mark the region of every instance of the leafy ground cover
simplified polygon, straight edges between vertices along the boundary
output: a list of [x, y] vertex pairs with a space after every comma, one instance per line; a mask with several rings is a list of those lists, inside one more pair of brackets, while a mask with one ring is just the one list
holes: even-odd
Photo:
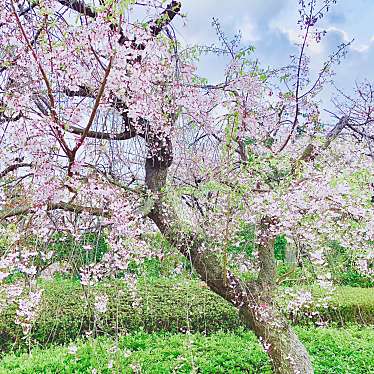
[[[55, 346], [44, 350], [34, 349], [31, 354], [8, 354], [0, 362], [0, 373], [21, 373], [25, 374], [42, 373], [131, 373], [135, 372], [148, 373], [258, 373], [271, 373], [270, 365], [266, 355], [252, 333], [239, 330], [231, 333], [218, 332], [207, 336], [199, 334], [138, 333], [120, 337], [117, 342], [110, 338], [102, 337], [85, 341], [81, 340], [66, 346]], [[374, 372], [374, 331], [370, 328], [365, 328], [352, 325], [344, 329], [330, 328], [295, 328], [298, 334], [311, 354], [316, 374], [366, 374]]]

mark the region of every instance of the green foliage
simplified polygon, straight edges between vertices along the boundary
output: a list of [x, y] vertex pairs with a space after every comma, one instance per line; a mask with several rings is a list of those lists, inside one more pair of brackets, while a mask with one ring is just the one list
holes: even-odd
[[[314, 297], [315, 302], [311, 310], [307, 305], [305, 309], [301, 308], [298, 314], [292, 318], [295, 323], [302, 325], [314, 324], [314, 322], [327, 322], [331, 325], [338, 326], [345, 326], [346, 324], [353, 323], [368, 325], [374, 325], [374, 288], [338, 287], [333, 293], [331, 302], [325, 307], [325, 302], [319, 302], [319, 296], [326, 296], [325, 292], [317, 285], [308, 287]], [[280, 290], [281, 297], [279, 301], [281, 306], [285, 311], [289, 300], [293, 298]], [[310, 312], [319, 312], [310, 318]]]
[[[36, 373], [55, 372], [72, 373], [92, 373], [93, 368], [102, 373], [110, 373], [114, 372], [129, 373], [137, 372], [148, 373], [190, 373], [195, 370], [201, 373], [240, 373], [244, 372], [271, 373], [269, 362], [253, 334], [239, 332], [238, 335], [218, 333], [212, 336], [206, 337], [200, 334], [192, 335], [147, 334], [141, 333], [120, 337], [118, 345], [119, 349], [116, 353], [115, 344], [111, 339], [101, 338], [84, 342], [80, 341], [76, 343], [78, 349], [76, 354], [69, 353], [68, 347], [54, 347], [44, 351], [36, 349], [31, 356], [25, 355], [18, 356], [10, 355], [4, 358], [0, 363], [0, 373]], [[113, 368], [107, 368], [110, 361]]]
[[[233, 240], [228, 247], [228, 253], [245, 253], [249, 258], [253, 253], [255, 245], [256, 235], [255, 226], [246, 223], [242, 223], [238, 231]], [[274, 248], [275, 259], [284, 261], [287, 244], [287, 240], [285, 235], [278, 235], [275, 240]]]
[[229, 244], [228, 249], [228, 253], [245, 253], [248, 257], [252, 256], [254, 248], [255, 242], [255, 227], [246, 223], [242, 223], [233, 241]]
[[333, 303], [330, 308], [324, 310], [324, 316], [322, 312], [324, 319], [330, 321], [335, 321], [340, 324], [344, 324], [344, 322], [354, 322], [374, 325], [374, 288], [341, 287], [339, 287], [335, 290]]
[[355, 260], [354, 253], [350, 250], [342, 245], [336, 241], [332, 241], [328, 244], [329, 250], [328, 261], [333, 277], [335, 284], [344, 286], [357, 287], [365, 287], [367, 288], [374, 287], [374, 281], [369, 277], [359, 273], [355, 264]]
[[296, 327], [296, 331], [306, 347], [311, 357], [314, 368], [316, 374], [365, 374], [374, 372], [374, 330], [371, 328], [361, 328], [353, 325], [343, 329], [331, 328], [325, 329], [315, 328], [306, 330]]
[[[101, 261], [103, 257], [110, 249], [104, 234], [88, 233], [84, 234], [79, 240], [65, 233], [55, 233], [47, 243], [43, 240], [35, 236], [27, 238], [22, 244], [26, 247], [35, 248], [39, 251], [49, 253], [51, 257], [46, 258], [40, 254], [34, 258], [34, 264], [40, 272], [47, 268], [50, 264], [59, 263], [68, 269], [71, 275], [76, 276], [79, 269], [83, 266]], [[8, 249], [10, 244], [5, 235], [0, 235], [0, 255], [5, 253]], [[17, 272], [11, 275], [10, 280], [12, 281], [20, 275]]]
[[[286, 262], [281, 262], [277, 267], [277, 273], [278, 281], [281, 286], [288, 287], [293, 287], [302, 284], [304, 285], [308, 283], [305, 276], [308, 269], [304, 265], [304, 268], [299, 267], [295, 264], [291, 264]], [[311, 279], [309, 283], [313, 283], [314, 279]], [[314, 278], [314, 274], [313, 277]]]
[[[87, 233], [78, 241], [71, 236], [60, 233], [55, 235], [49, 246], [49, 250], [53, 251], [54, 254], [53, 259], [54, 262], [59, 261], [65, 261], [74, 265], [77, 270], [82, 266], [97, 262], [103, 259], [104, 254], [108, 252], [109, 248], [106, 239], [104, 235], [98, 235], [94, 233]], [[92, 248], [88, 250], [83, 246], [89, 246]]]
[[[45, 282], [41, 286], [44, 290], [42, 303], [39, 316], [32, 330], [32, 339], [35, 344], [45, 345], [51, 343], [63, 344], [69, 341], [74, 340], [88, 332], [94, 330], [95, 318], [93, 307], [94, 295], [105, 292], [109, 299], [107, 311], [96, 325], [97, 333], [113, 335], [117, 329], [122, 333], [138, 331], [140, 329], [149, 332], [166, 330], [172, 332], [189, 331], [210, 333], [220, 330], [232, 330], [241, 324], [236, 309], [211, 292], [199, 282], [176, 278], [168, 279], [156, 278], [151, 280], [139, 281], [138, 288], [138, 295], [134, 296], [130, 293], [123, 281], [119, 280], [89, 288], [88, 298], [85, 298], [85, 293], [80, 284], [71, 280], [61, 279], [50, 282]], [[25, 349], [26, 344], [22, 337], [22, 332], [19, 326], [14, 323], [15, 315], [15, 307], [9, 307], [0, 314], [0, 351], [20, 348]], [[136, 305], [139, 297], [141, 306]]]
[[[78, 349], [75, 354], [69, 353], [69, 347], [51, 347], [45, 350], [37, 349], [33, 350], [31, 355], [25, 354], [9, 354], [0, 361], [0, 373], [28, 374], [41, 373], [91, 373], [94, 368], [99, 373], [111, 373], [115, 372], [128, 373], [138, 372], [147, 373], [189, 373], [193, 372], [206, 373], [259, 373], [268, 374], [272, 372], [268, 358], [252, 332], [238, 330], [233, 333], [218, 332], [209, 336], [198, 334], [180, 334], [174, 335], [162, 333], [147, 334], [143, 332], [119, 337], [118, 344], [111, 339], [102, 337], [74, 343]], [[306, 346], [310, 354], [316, 374], [365, 374], [374, 372], [374, 331], [369, 328], [361, 328], [351, 326], [344, 329], [295, 328], [297, 333]]]
[[274, 247], [274, 254], [276, 259], [284, 261], [285, 257], [286, 250], [287, 244], [287, 240], [285, 236], [286, 235], [278, 235], [275, 240]]
[[[237, 310], [208, 289], [200, 282], [193, 280], [189, 281], [179, 278], [156, 278], [139, 281], [137, 296], [132, 295], [126, 287], [123, 281], [117, 280], [90, 288], [87, 299], [81, 285], [71, 280], [61, 279], [41, 284], [44, 291], [39, 317], [33, 327], [31, 337], [33, 345], [64, 344], [85, 335], [85, 333], [94, 331], [100, 335], [114, 335], [117, 330], [122, 334], [142, 330], [147, 332], [164, 331], [176, 333], [183, 331], [200, 332], [210, 334], [221, 330], [232, 331], [241, 326]], [[330, 309], [320, 308], [323, 319], [341, 325], [351, 322], [366, 324], [374, 324], [374, 293], [372, 289], [342, 288], [337, 290]], [[0, 312], [0, 351], [27, 349], [20, 326], [14, 323], [16, 308], [11, 306]], [[96, 321], [93, 306], [94, 296], [104, 292], [108, 297], [108, 311]], [[303, 316], [298, 323], [309, 323], [309, 317]], [[137, 307], [138, 297], [141, 301]]]
[[363, 287], [367, 288], [374, 287], [374, 281], [368, 277], [359, 273], [354, 269], [351, 268], [346, 271], [341, 273], [339, 281], [340, 284], [345, 286], [358, 287]]
[[147, 233], [143, 238], [151, 248], [158, 252], [162, 252], [164, 255], [162, 259], [154, 258], [147, 259], [142, 263], [134, 267], [134, 271], [138, 276], [142, 276], [146, 278], [154, 278], [174, 276], [177, 271], [179, 275], [190, 276], [192, 271], [190, 262], [186, 258], [173, 248], [167, 240], [159, 233]]

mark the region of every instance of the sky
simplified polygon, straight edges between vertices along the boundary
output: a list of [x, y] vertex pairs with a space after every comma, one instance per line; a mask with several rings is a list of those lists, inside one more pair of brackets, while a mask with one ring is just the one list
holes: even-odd
[[[185, 27], [180, 20], [176, 27], [178, 37], [188, 44], [210, 45], [214, 43], [219, 45], [215, 31], [211, 24], [213, 17], [218, 19], [226, 35], [231, 36], [241, 31], [243, 45], [253, 45], [255, 49], [255, 55], [263, 67], [280, 67], [285, 65], [290, 61], [289, 56], [297, 51], [295, 44], [300, 33], [297, 23], [298, 17], [298, 0], [182, 0], [182, 12], [187, 15]], [[310, 50], [312, 61], [312, 70], [317, 73], [318, 69], [339, 44], [354, 39], [346, 57], [336, 68], [335, 82], [338, 87], [348, 92], [353, 89], [355, 82], [365, 78], [374, 81], [374, 0], [337, 0], [337, 4], [333, 6], [320, 23], [320, 28], [327, 31], [327, 36]], [[209, 79], [213, 84], [223, 80], [224, 59], [216, 56], [209, 56], [203, 58], [199, 65], [199, 73]], [[333, 93], [332, 89], [322, 98], [324, 106], [329, 107], [329, 98]]]

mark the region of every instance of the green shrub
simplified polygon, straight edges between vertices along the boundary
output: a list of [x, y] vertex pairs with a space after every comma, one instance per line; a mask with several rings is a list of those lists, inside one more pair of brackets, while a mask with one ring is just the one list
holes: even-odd
[[[11, 354], [4, 357], [0, 362], [0, 373], [28, 374], [41, 373], [91, 373], [94, 368], [99, 373], [134, 373], [136, 366], [141, 373], [189, 373], [193, 372], [206, 373], [255, 373], [270, 374], [272, 371], [267, 357], [253, 333], [240, 330], [233, 333], [216, 333], [209, 336], [198, 334], [182, 334], [174, 335], [162, 333], [154, 334], [139, 333], [120, 337], [117, 344], [114, 340], [102, 337], [85, 341], [79, 341], [75, 343], [77, 349], [76, 353], [69, 353], [69, 347], [52, 347], [46, 350], [34, 349], [31, 355], [24, 354], [20, 355]], [[373, 329], [351, 326], [346, 329], [296, 329], [299, 336], [306, 346], [310, 354], [316, 374], [365, 374], [374, 372], [374, 333]]]
[[[117, 330], [122, 334], [142, 330], [146, 332], [167, 331], [175, 333], [187, 331], [211, 334], [220, 330], [227, 331], [234, 330], [242, 325], [236, 309], [205, 287], [201, 282], [179, 278], [158, 278], [139, 282], [137, 295], [132, 295], [125, 286], [123, 281], [117, 280], [91, 288], [87, 300], [81, 285], [77, 282], [62, 279], [51, 282], [45, 282], [41, 285], [44, 290], [42, 303], [39, 317], [33, 327], [31, 336], [33, 345], [63, 344], [76, 339], [88, 332], [96, 331], [100, 335], [114, 335]], [[341, 325], [351, 322], [366, 324], [374, 323], [374, 289], [340, 288], [336, 293], [331, 307], [327, 309], [321, 308], [320, 313], [323, 319]], [[12, 306], [0, 312], [0, 351], [23, 349], [27, 346], [19, 326], [14, 323], [16, 309]], [[108, 311], [97, 321], [92, 307], [95, 294], [104, 293], [109, 296]], [[311, 322], [307, 316], [302, 315], [298, 322], [303, 324]]]
[[[241, 223], [239, 229], [231, 243], [229, 243], [228, 250], [229, 253], [245, 253], [250, 258], [253, 254], [256, 238], [256, 233], [255, 226], [251, 224], [245, 223]], [[275, 240], [274, 245], [274, 252], [276, 260], [285, 260], [285, 253], [287, 245], [287, 240], [285, 235], [278, 235]]]
[[239, 335], [219, 333], [208, 337], [199, 334], [193, 335], [187, 335], [151, 334], [139, 333], [134, 335], [123, 336], [119, 339], [117, 351], [114, 340], [101, 338], [87, 342], [77, 342], [77, 354], [71, 354], [68, 347], [54, 347], [47, 350], [35, 350], [31, 356], [25, 354], [20, 356], [10, 355], [4, 358], [0, 363], [0, 373], [62, 373], [91, 373], [94, 368], [101, 373], [131, 373], [136, 372], [133, 368], [138, 367], [142, 373], [191, 373], [193, 368], [202, 373], [240, 373], [244, 372], [265, 373], [271, 373], [269, 362], [253, 334], [243, 334]]
[[[325, 302], [320, 302], [320, 296], [322, 296], [322, 301], [325, 294], [317, 285], [308, 287], [314, 297], [314, 302], [311, 308], [307, 305], [299, 310], [297, 314], [292, 316], [293, 323], [304, 325], [316, 324], [314, 322], [321, 322], [340, 327], [350, 323], [369, 325], [374, 324], [374, 289], [367, 288], [345, 287], [337, 287], [332, 296], [332, 299], [325, 308]], [[280, 290], [281, 296], [280, 300], [281, 308], [286, 309], [288, 302], [293, 297], [286, 294]], [[313, 313], [318, 311], [318, 314]]]
[[333, 321], [341, 326], [346, 323], [353, 322], [361, 324], [374, 324], [374, 288], [343, 287], [338, 287], [334, 293], [334, 299], [330, 306], [326, 309], [324, 308], [320, 309], [321, 316], [328, 321]]
[[[48, 244], [48, 250], [53, 251], [53, 262], [62, 261], [71, 264], [74, 272], [81, 267], [92, 263], [99, 262], [108, 251], [109, 247], [106, 239], [104, 235], [99, 235], [95, 233], [87, 233], [83, 235], [81, 239], [77, 240], [73, 237], [64, 233], [57, 233]], [[92, 246], [90, 250], [84, 249], [86, 245]]]
[[355, 287], [366, 287], [364, 288], [374, 287], [374, 283], [373, 279], [359, 272], [355, 263], [357, 259], [354, 255], [355, 254], [351, 249], [347, 248], [342, 245], [337, 241], [332, 241], [326, 244], [329, 250], [327, 258], [329, 265], [329, 267], [332, 273], [335, 284], [339, 285]]
[[283, 234], [277, 236], [274, 243], [274, 254], [276, 259], [279, 260], [284, 261], [286, 252], [287, 242], [286, 236]]
[[374, 281], [367, 276], [364, 275], [357, 272], [357, 270], [351, 268], [346, 271], [341, 273], [339, 279], [339, 284], [346, 286], [357, 287], [363, 287], [367, 288], [374, 287]]
[[[277, 269], [277, 273], [278, 281], [281, 286], [290, 287], [297, 286], [295, 285], [303, 284], [303, 285], [307, 283], [306, 278], [307, 273], [305, 267], [303, 268], [299, 267], [294, 264], [291, 264], [284, 262], [278, 264]], [[314, 279], [309, 279], [309, 283], [313, 283]], [[311, 278], [310, 276], [307, 278]], [[314, 278], [314, 274], [313, 277]]]
[[252, 256], [254, 249], [255, 238], [256, 234], [254, 225], [246, 223], [241, 223], [239, 229], [234, 238], [227, 248], [229, 253], [245, 253], [248, 257]]
[[[139, 282], [137, 296], [133, 296], [125, 286], [124, 282], [119, 280], [105, 284], [101, 284], [91, 289], [89, 298], [85, 301], [84, 292], [81, 285], [77, 282], [62, 279], [42, 284], [44, 290], [42, 303], [38, 318], [32, 329], [32, 341], [36, 344], [45, 345], [51, 343], [63, 344], [70, 340], [74, 340], [88, 332], [93, 330], [95, 325], [98, 333], [113, 335], [117, 331], [124, 333], [137, 331], [141, 329], [147, 332], [160, 331], [164, 330], [177, 333], [183, 331], [203, 332], [210, 333], [220, 330], [232, 330], [241, 325], [236, 309], [196, 281], [187, 281], [183, 279], [158, 279]], [[16, 308], [12, 307], [3, 311], [0, 315], [0, 351], [6, 351], [26, 347], [26, 343], [22, 338], [21, 329], [14, 322]], [[109, 297], [108, 310], [99, 321], [95, 323], [93, 304], [94, 294], [104, 293]], [[140, 303], [137, 307], [137, 298], [140, 298]]]

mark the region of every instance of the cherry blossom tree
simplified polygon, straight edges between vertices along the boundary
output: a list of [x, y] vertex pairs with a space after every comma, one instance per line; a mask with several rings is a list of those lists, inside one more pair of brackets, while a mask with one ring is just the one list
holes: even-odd
[[[52, 256], [46, 244], [55, 233], [66, 233], [78, 239], [86, 232], [105, 233], [110, 248], [101, 261], [80, 268], [81, 282], [85, 285], [122, 273], [131, 284], [134, 280], [127, 272], [129, 263], [160, 255], [144, 241], [144, 233], [157, 228], [172, 245], [191, 262], [195, 270], [210, 289], [237, 307], [246, 326], [258, 336], [278, 373], [312, 373], [313, 369], [306, 350], [277, 306], [276, 261], [274, 255], [274, 240], [279, 233], [306, 245], [321, 287], [331, 287], [331, 281], [324, 262], [328, 240], [338, 240], [351, 248], [359, 259], [369, 255], [374, 238], [373, 212], [370, 189], [374, 170], [370, 155], [370, 143], [361, 143], [363, 133], [373, 122], [371, 85], [367, 83], [358, 86], [355, 97], [346, 97], [336, 113], [336, 123], [330, 127], [321, 125], [317, 96], [331, 76], [333, 63], [342, 56], [347, 46], [341, 46], [322, 67], [316, 81], [309, 78], [307, 48], [324, 36], [315, 26], [334, 1], [300, 3], [300, 52], [287, 68], [263, 72], [248, 56], [249, 51], [229, 43], [221, 33], [223, 52], [231, 56], [223, 84], [210, 86], [197, 76], [192, 50], [183, 50], [173, 33], [172, 22], [180, 13], [182, 4], [177, 1], [148, 1], [5, 0], [0, 11], [1, 131], [1, 231], [8, 244], [0, 260], [0, 282], [7, 301], [19, 303], [17, 318], [27, 334], [42, 294], [35, 282], [38, 272], [35, 259], [47, 260]], [[242, 281], [227, 250], [243, 223], [255, 229], [255, 252], [249, 262], [256, 276], [253, 281]], [[4, 282], [14, 272], [21, 272], [28, 281], [27, 293]], [[309, 300], [309, 294], [299, 293], [289, 307], [293, 310]], [[105, 312], [106, 296], [97, 296], [95, 305], [100, 313]], [[143, 13], [145, 22], [134, 21], [133, 10]], [[368, 129], [365, 140], [373, 137]]]

